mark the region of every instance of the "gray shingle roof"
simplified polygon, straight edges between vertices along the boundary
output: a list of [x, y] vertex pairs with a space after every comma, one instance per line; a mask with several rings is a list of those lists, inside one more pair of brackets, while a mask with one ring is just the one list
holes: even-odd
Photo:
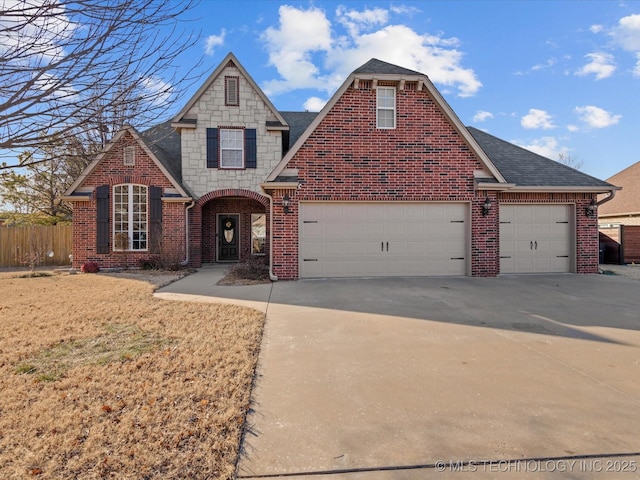
[[179, 134], [171, 126], [171, 121], [167, 121], [154, 126], [140, 133], [140, 136], [158, 159], [180, 184], [182, 184], [182, 180], [181, 143]]
[[603, 187], [607, 188], [613, 186], [608, 183], [535, 153], [486, 133], [473, 127], [467, 127], [468, 130], [503, 176], [508, 183], [513, 183], [518, 186], [563, 187]]
[[311, 124], [318, 114], [318, 112], [285, 112], [281, 111], [279, 112], [288, 124], [290, 128], [289, 135], [289, 142], [288, 149], [291, 148], [307, 128]]
[[405, 75], [425, 75], [422, 73], [408, 69], [379, 60], [375, 58], [373, 58], [360, 67], [353, 71], [354, 74], [382, 74]]

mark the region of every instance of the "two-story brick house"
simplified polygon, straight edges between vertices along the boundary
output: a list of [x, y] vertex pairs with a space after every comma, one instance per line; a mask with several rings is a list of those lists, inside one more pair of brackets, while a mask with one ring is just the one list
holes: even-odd
[[232, 262], [258, 255], [267, 259], [274, 279], [356, 276], [496, 275], [500, 273], [570, 272], [597, 273], [598, 265], [597, 194], [613, 192], [614, 186], [462, 124], [426, 75], [374, 59], [351, 73], [320, 113], [278, 111], [232, 53], [227, 56], [173, 120], [139, 134], [132, 126], [122, 130], [69, 189], [65, 198], [74, 202], [74, 267], [93, 260], [103, 267], [132, 266], [153, 255], [169, 256], [188, 265], [199, 266], [204, 262]]

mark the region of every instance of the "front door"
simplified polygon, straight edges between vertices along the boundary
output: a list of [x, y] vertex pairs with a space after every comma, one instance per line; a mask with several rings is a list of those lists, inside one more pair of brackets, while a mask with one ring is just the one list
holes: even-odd
[[239, 260], [239, 233], [238, 229], [239, 225], [239, 215], [228, 215], [224, 214], [218, 216], [218, 261], [235, 261]]

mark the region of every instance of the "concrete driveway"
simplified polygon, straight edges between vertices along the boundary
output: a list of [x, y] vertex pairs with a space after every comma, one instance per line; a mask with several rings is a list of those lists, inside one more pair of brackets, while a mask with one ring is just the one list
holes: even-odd
[[160, 295], [176, 295], [189, 281], [200, 287], [201, 300], [238, 299], [267, 311], [266, 329], [237, 478], [393, 479], [454, 478], [640, 478], [640, 282], [614, 276], [524, 276], [489, 278], [408, 278], [299, 281], [252, 287], [204, 287], [205, 270], [161, 290]]

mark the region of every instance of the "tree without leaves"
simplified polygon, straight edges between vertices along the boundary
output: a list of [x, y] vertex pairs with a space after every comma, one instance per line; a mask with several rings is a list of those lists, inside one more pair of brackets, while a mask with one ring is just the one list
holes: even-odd
[[54, 146], [65, 136], [86, 136], [104, 144], [107, 138], [125, 123], [146, 126], [168, 116], [185, 91], [200, 76], [190, 68], [182, 68], [179, 76], [177, 67], [173, 65], [175, 59], [198, 41], [197, 36], [178, 31], [179, 20], [198, 0], [33, 0], [4, 0], [0, 7], [0, 151], [4, 157], [14, 157], [27, 148], [35, 154], [20, 157], [18, 161], [0, 163], [0, 170], [22, 166], [44, 160], [37, 152], [48, 145]]
[[27, 166], [21, 169], [0, 171], [0, 195], [5, 203], [12, 207], [12, 212], [7, 215], [10, 224], [48, 224], [67, 223], [71, 221], [71, 207], [60, 199], [72, 183], [83, 171], [96, 153], [99, 146], [91, 141], [73, 137], [59, 138], [57, 145], [50, 144], [42, 148], [43, 161], [31, 162], [32, 152], [24, 151], [18, 159]]
[[572, 168], [576, 170], [581, 170], [584, 165], [584, 162], [580, 160], [575, 157], [573, 157], [566, 153], [559, 153], [557, 161], [562, 164]]

